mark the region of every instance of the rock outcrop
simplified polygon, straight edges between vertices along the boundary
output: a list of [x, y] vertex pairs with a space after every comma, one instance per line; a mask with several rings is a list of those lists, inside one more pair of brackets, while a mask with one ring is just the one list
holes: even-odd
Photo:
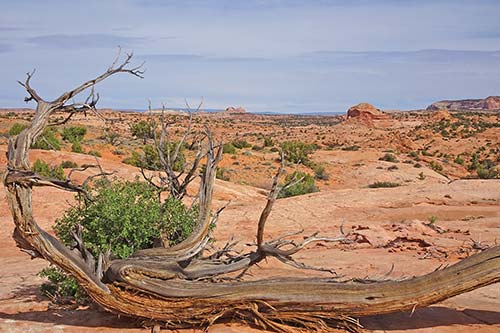
[[381, 120], [385, 120], [391, 118], [387, 114], [381, 111], [372, 105], [368, 103], [360, 103], [360, 104], [352, 106], [347, 111], [347, 119], [355, 118], [364, 121]]
[[491, 96], [484, 99], [475, 99], [453, 100], [445, 100], [434, 103], [427, 107], [427, 110], [431, 110], [431, 111], [444, 109], [445, 110], [482, 110], [487, 111], [496, 110], [500, 110], [500, 96]]
[[231, 114], [245, 114], [246, 112], [246, 110], [242, 107], [236, 107], [230, 106], [226, 108], [224, 112]]

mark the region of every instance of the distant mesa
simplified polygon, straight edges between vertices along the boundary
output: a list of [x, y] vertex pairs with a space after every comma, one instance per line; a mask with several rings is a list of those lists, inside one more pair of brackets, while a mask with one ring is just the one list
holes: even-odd
[[437, 109], [439, 110], [435, 110], [432, 114], [432, 118], [437, 121], [447, 120], [451, 119], [451, 115], [449, 111], [445, 109]]
[[379, 109], [368, 103], [361, 103], [356, 105], [349, 108], [347, 112], [347, 119], [353, 119], [351, 118], [369, 121], [376, 120], [385, 120], [390, 118], [390, 116]]
[[230, 106], [226, 108], [224, 112], [228, 113], [229, 114], [244, 114], [248, 112], [242, 107], [236, 107]]
[[427, 107], [427, 110], [431, 111], [442, 110], [481, 110], [485, 111], [500, 110], [500, 96], [491, 96], [484, 99], [475, 99], [453, 100], [445, 100], [436, 102]]

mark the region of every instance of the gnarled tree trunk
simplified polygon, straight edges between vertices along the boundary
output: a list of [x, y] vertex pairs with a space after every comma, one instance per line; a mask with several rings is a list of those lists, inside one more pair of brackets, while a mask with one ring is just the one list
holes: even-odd
[[206, 151], [207, 167], [202, 177], [199, 194], [200, 214], [197, 227], [189, 238], [172, 248], [156, 248], [139, 251], [129, 259], [106, 262], [101, 255], [96, 261], [85, 248], [78, 232], [73, 235], [78, 245], [72, 250], [37, 225], [32, 214], [32, 186], [53, 186], [66, 190], [85, 193], [83, 187], [71, 183], [42, 177], [31, 172], [28, 156], [29, 148], [47, 125], [49, 117], [54, 111], [65, 111], [69, 113], [67, 120], [75, 113], [93, 109], [97, 99], [88, 97], [86, 103], [65, 105], [68, 100], [111, 75], [121, 72], [141, 76], [140, 66], [130, 69], [126, 68], [132, 56], [128, 55], [125, 61], [116, 67], [118, 58], [105, 73], [50, 102], [44, 101], [30, 85], [31, 73], [23, 84], [29, 95], [26, 100], [36, 100], [37, 108], [31, 126], [9, 142], [7, 171], [4, 180], [15, 226], [14, 237], [20, 249], [35, 257], [42, 257], [74, 276], [96, 303], [113, 312], [165, 323], [170, 327], [179, 327], [208, 325], [218, 320], [231, 318], [248, 322], [278, 331], [303, 330], [327, 331], [332, 327], [343, 327], [354, 331], [358, 329], [357, 322], [350, 316], [356, 316], [385, 313], [422, 307], [477, 288], [500, 281], [500, 247], [494, 247], [463, 260], [456, 264], [423, 276], [400, 281], [370, 282], [336, 282], [331, 279], [300, 279], [286, 278], [269, 280], [216, 282], [216, 277], [231, 272], [243, 271], [267, 257], [274, 257], [284, 262], [301, 267], [291, 256], [312, 241], [338, 241], [345, 238], [323, 238], [312, 235], [299, 244], [290, 243], [285, 237], [264, 242], [264, 226], [280, 190], [278, 182], [282, 167], [275, 177], [268, 201], [259, 221], [257, 231], [257, 245], [254, 251], [235, 257], [225, 257], [224, 250], [207, 257], [196, 256], [205, 246], [209, 231], [211, 201], [217, 164], [221, 157], [221, 147], [214, 145], [209, 134]]

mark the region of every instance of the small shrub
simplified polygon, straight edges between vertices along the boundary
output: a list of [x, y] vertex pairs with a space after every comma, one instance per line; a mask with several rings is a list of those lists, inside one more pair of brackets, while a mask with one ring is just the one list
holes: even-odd
[[426, 177], [423, 172], [420, 172], [418, 178], [420, 180], [425, 180]]
[[82, 126], [74, 126], [70, 127], [67, 127], [63, 128], [62, 133], [62, 139], [65, 141], [73, 143], [82, 141], [84, 137], [87, 132], [86, 128]]
[[386, 170], [390, 171], [397, 170], [399, 169], [398, 166], [394, 165], [393, 165], [387, 168], [389, 169]]
[[252, 146], [251, 144], [244, 140], [236, 140], [238, 141], [233, 141], [232, 144], [234, 147], [238, 149], [249, 148]]
[[106, 128], [104, 135], [101, 137], [105, 142], [114, 146], [119, 144], [120, 140], [120, 134], [117, 132], [113, 130], [108, 128], [107, 130]]
[[53, 178], [61, 180], [65, 180], [66, 178], [63, 169], [61, 165], [57, 166], [51, 166], [47, 163], [39, 159], [37, 159], [34, 163], [32, 169], [35, 172], [41, 176], [49, 178]]
[[[216, 178], [221, 180], [228, 181], [230, 180], [230, 178], [228, 174], [228, 169], [224, 168], [217, 168], [216, 173]], [[206, 167], [205, 164], [204, 166]]]
[[284, 198], [306, 194], [311, 193], [318, 192], [319, 190], [315, 183], [314, 177], [301, 171], [296, 171], [286, 176], [285, 183], [295, 180], [301, 179], [300, 181], [293, 185], [285, 189], [280, 192], [278, 198]]
[[460, 165], [464, 165], [465, 162], [464, 161], [461, 157], [460, 155], [457, 155], [455, 159], [454, 160], [455, 163]]
[[394, 155], [391, 153], [386, 153], [385, 155], [380, 158], [379, 159], [379, 160], [384, 161], [395, 163], [397, 163], [399, 162], [395, 155]]
[[443, 168], [441, 164], [435, 161], [431, 161], [429, 165], [431, 169], [437, 172], [439, 172], [443, 171]]
[[59, 268], [50, 265], [49, 267], [45, 268], [38, 273], [38, 276], [42, 278], [46, 278], [49, 282], [41, 284], [40, 291], [42, 295], [47, 297], [56, 303], [63, 304], [69, 303], [73, 300], [80, 304], [85, 304], [89, 302], [89, 298], [83, 289], [78, 284], [76, 280], [72, 276], [67, 274]]
[[255, 145], [253, 147], [252, 145], [252, 150], [256, 151], [260, 151], [263, 150], [264, 147], [263, 146]]
[[325, 167], [322, 165], [318, 164], [314, 164], [312, 167], [313, 172], [314, 170], [315, 175], [315, 179], [320, 180], [329, 180], [329, 177], [325, 170]]
[[102, 157], [101, 153], [99, 151], [95, 150], [91, 150], [86, 153], [89, 155], [90, 155], [98, 157]]
[[309, 160], [309, 155], [314, 152], [317, 148], [317, 146], [313, 144], [308, 144], [303, 142], [297, 141], [286, 141], [281, 144], [282, 149], [286, 160], [292, 163], [299, 163], [306, 164]]
[[244, 154], [242, 155], [247, 156], [252, 156], [252, 153], [250, 151], [246, 151], [242, 153]]
[[78, 168], [78, 164], [72, 161], [66, 160], [67, 161], [63, 161], [60, 166], [64, 169]]
[[389, 188], [401, 186], [400, 185], [399, 183], [391, 182], [385, 181], [387, 182], [376, 182], [368, 185], [369, 188]]
[[31, 148], [35, 149], [52, 150], [60, 150], [61, 146], [59, 141], [56, 136], [57, 131], [50, 127], [47, 127], [36, 141], [32, 144]]
[[151, 119], [147, 121], [146, 120], [142, 120], [137, 123], [133, 123], [130, 127], [131, 134], [137, 138], [143, 140], [143, 144], [146, 145], [148, 139], [152, 139], [155, 137], [155, 133], [157, 126], [156, 122]]
[[223, 153], [226, 154], [236, 154], [236, 147], [231, 143], [225, 143], [223, 146]]
[[274, 144], [274, 140], [270, 137], [264, 137], [264, 147], [272, 147]]
[[84, 151], [83, 148], [80, 142], [74, 142], [71, 147], [71, 151], [75, 153], [82, 153], [83, 155]]
[[26, 127], [27, 129], [27, 125], [25, 124], [18, 123], [14, 123], [9, 130], [8, 134], [10, 135], [8, 136], [16, 136], [20, 134]]
[[344, 151], [358, 151], [360, 148], [360, 146], [356, 145], [352, 145], [350, 146], [342, 147], [341, 149]]
[[430, 224], [435, 224], [437, 222], [438, 218], [438, 217], [433, 215], [429, 217], [428, 220]]

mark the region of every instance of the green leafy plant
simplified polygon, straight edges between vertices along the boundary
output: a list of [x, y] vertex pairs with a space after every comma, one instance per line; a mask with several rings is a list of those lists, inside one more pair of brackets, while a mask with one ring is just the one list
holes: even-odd
[[57, 166], [51, 166], [47, 163], [39, 159], [37, 159], [34, 163], [32, 169], [35, 172], [41, 176], [45, 177], [58, 179], [61, 180], [65, 180], [66, 178], [64, 174], [63, 168], [61, 165]]
[[47, 127], [40, 136], [31, 146], [31, 148], [35, 149], [52, 150], [60, 150], [61, 148], [60, 142], [57, 138], [56, 135], [57, 131], [51, 127]]
[[[284, 198], [306, 194], [311, 193], [318, 192], [319, 188], [316, 186], [314, 177], [306, 173], [299, 171], [295, 171], [285, 177], [285, 184], [291, 182], [293, 185], [285, 188], [280, 192], [278, 198]], [[295, 180], [297, 182], [294, 184]]]
[[309, 144], [299, 141], [286, 141], [281, 144], [281, 147], [284, 154], [286, 160], [292, 163], [298, 163], [307, 164], [309, 161], [309, 155], [313, 153], [317, 148], [317, 146], [313, 144]]
[[9, 130], [8, 134], [10, 135], [8, 136], [14, 136], [19, 135], [26, 127], [27, 129], [27, 125], [25, 124], [18, 123], [14, 123]]
[[72, 168], [77, 168], [78, 166], [78, 164], [72, 161], [67, 160], [60, 163], [62, 164], [60, 165], [63, 169]]
[[398, 163], [399, 161], [394, 154], [390, 153], [386, 153], [385, 155], [379, 158], [379, 160], [384, 161], [395, 163]]
[[71, 151], [75, 153], [84, 153], [83, 147], [82, 146], [80, 142], [73, 142], [71, 147]]
[[137, 138], [143, 140], [143, 144], [146, 145], [148, 139], [151, 139], [155, 137], [155, 133], [157, 126], [156, 122], [152, 119], [148, 120], [142, 120], [136, 123], [131, 124], [130, 127], [131, 134]]
[[73, 143], [82, 141], [84, 137], [87, 132], [86, 128], [82, 126], [74, 126], [70, 127], [67, 127], [63, 128], [62, 133], [62, 139], [65, 141]]
[[231, 143], [225, 143], [223, 146], [223, 153], [226, 154], [236, 154], [236, 147]]

